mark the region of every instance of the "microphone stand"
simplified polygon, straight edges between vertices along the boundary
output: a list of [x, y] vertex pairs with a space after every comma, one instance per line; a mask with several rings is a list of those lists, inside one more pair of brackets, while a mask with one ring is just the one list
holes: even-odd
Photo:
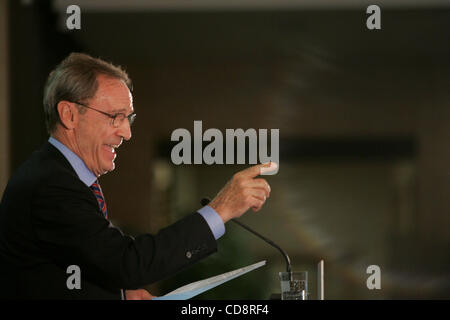
[[[279, 246], [269, 239], [268, 239], [252, 229], [248, 226], [234, 219], [230, 219], [232, 221], [248, 231], [252, 233], [267, 243], [279, 250], [280, 252], [283, 256], [286, 262], [286, 270], [290, 275], [292, 278], [291, 269], [291, 262], [289, 257], [285, 251], [279, 247]], [[201, 205], [205, 206], [208, 205], [211, 200], [208, 198], [203, 198], [201, 201]]]
[[243, 228], [252, 233], [280, 251], [280, 252], [283, 256], [286, 262], [286, 270], [289, 274], [291, 271], [291, 262], [289, 257], [285, 251], [279, 247], [279, 246], [269, 239], [268, 239], [250, 228], [246, 225], [234, 219], [230, 220], [239, 225]]

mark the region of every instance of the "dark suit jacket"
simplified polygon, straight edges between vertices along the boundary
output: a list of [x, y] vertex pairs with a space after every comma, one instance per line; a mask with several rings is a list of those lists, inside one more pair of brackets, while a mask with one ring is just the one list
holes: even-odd
[[[6, 187], [0, 206], [0, 298], [17, 299], [121, 299], [121, 289], [135, 289], [167, 277], [217, 250], [216, 240], [203, 217], [198, 213], [193, 213], [155, 235], [145, 234], [133, 238], [124, 234], [103, 217], [93, 192], [79, 178], [65, 157], [54, 147], [47, 142], [41, 149], [33, 154], [14, 174]], [[71, 265], [77, 265], [81, 271], [81, 289], [69, 290], [66, 283], [71, 273], [67, 274], [67, 268]]]

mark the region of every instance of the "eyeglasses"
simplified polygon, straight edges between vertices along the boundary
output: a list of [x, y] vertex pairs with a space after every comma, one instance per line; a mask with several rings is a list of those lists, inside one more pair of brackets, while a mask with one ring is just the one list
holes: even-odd
[[130, 127], [131, 127], [134, 122], [136, 117], [136, 113], [133, 113], [127, 116], [124, 113], [110, 114], [97, 109], [86, 105], [82, 103], [74, 101], [73, 103], [80, 105], [86, 108], [91, 109], [100, 113], [107, 116], [112, 119], [111, 124], [112, 126], [116, 128], [120, 127], [125, 119], [126, 118], [128, 118], [128, 120]]

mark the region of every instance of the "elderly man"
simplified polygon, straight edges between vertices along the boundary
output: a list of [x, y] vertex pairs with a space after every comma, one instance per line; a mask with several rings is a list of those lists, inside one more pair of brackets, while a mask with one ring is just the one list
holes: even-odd
[[[200, 209], [154, 235], [144, 234], [135, 238], [125, 235], [107, 220], [107, 207], [97, 178], [115, 168], [116, 149], [125, 141], [131, 138], [131, 126], [135, 118], [130, 81], [127, 74], [121, 68], [83, 54], [73, 53], [58, 65], [50, 74], [45, 87], [44, 98], [44, 110], [50, 139], [17, 170], [10, 180], [4, 193], [0, 207], [0, 297], [14, 299], [147, 299], [152, 296], [141, 287], [171, 275], [203, 258], [217, 250], [216, 240], [225, 233], [224, 223], [231, 219], [240, 216], [250, 208], [257, 212], [270, 194], [270, 187], [264, 179], [254, 178], [269, 165], [257, 165], [235, 174], [208, 206]], [[81, 272], [81, 287], [75, 288], [68, 286], [68, 266], [77, 266]]]

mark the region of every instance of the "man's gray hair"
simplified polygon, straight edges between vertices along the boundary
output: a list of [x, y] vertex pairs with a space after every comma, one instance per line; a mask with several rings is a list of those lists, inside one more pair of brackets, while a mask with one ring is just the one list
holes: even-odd
[[131, 92], [132, 90], [132, 84], [126, 72], [120, 67], [104, 61], [98, 58], [94, 58], [86, 54], [80, 53], [72, 53], [67, 57], [50, 73], [45, 86], [43, 102], [46, 125], [48, 133], [51, 134], [55, 131], [57, 123], [60, 121], [57, 105], [60, 101], [83, 102], [95, 96], [98, 88], [97, 76], [103, 75], [123, 80], [126, 84]]

